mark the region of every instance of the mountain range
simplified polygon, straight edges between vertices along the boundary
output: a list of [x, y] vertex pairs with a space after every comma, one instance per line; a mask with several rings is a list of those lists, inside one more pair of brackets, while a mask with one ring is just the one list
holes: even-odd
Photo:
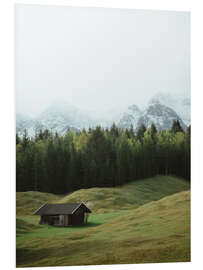
[[41, 130], [50, 129], [53, 133], [57, 132], [63, 136], [68, 129], [75, 131], [78, 131], [84, 128], [87, 129], [99, 125], [103, 127], [110, 127], [114, 121], [121, 129], [129, 128], [132, 126], [135, 131], [143, 124], [148, 128], [153, 123], [155, 124], [158, 130], [170, 129], [174, 120], [178, 120], [184, 130], [190, 125], [190, 99], [183, 96], [178, 96], [175, 98], [168, 94], [158, 93], [149, 100], [145, 107], [141, 109], [135, 104], [130, 105], [125, 111], [118, 114], [114, 114], [109, 112], [104, 115], [99, 117], [96, 113], [89, 112], [81, 110], [70, 104], [63, 102], [57, 102], [51, 105], [36, 117], [28, 117], [27, 115], [17, 114], [16, 117], [16, 130], [21, 137], [26, 129], [29, 136], [32, 137]]

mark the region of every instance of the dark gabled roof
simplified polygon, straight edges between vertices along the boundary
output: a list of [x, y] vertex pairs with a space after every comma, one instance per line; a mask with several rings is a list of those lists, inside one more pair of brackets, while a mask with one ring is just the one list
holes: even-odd
[[84, 208], [84, 212], [91, 213], [91, 211], [84, 205], [86, 204], [80, 203], [67, 203], [65, 204], [45, 204], [40, 207], [34, 214], [35, 215], [52, 215], [69, 214], [73, 214], [78, 208], [82, 206]]

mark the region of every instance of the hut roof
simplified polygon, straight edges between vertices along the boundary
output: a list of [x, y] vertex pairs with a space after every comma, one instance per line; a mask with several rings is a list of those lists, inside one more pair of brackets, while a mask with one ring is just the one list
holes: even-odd
[[69, 214], [73, 214], [79, 207], [83, 206], [84, 210], [84, 212], [91, 213], [90, 209], [88, 209], [84, 203], [68, 203], [64, 204], [45, 204], [40, 207], [34, 214], [35, 215], [54, 215]]

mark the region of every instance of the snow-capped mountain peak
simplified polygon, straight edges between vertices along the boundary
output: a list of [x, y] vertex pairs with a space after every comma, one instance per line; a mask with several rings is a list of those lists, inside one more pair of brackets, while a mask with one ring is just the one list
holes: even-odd
[[183, 129], [187, 128], [186, 127], [186, 126], [182, 120], [178, 115], [173, 109], [162, 104], [158, 101], [159, 102], [154, 102], [149, 104], [148, 106], [143, 112], [142, 116], [139, 118], [136, 129], [138, 129], [143, 123], [148, 129], [154, 123], [157, 129], [158, 130], [166, 130], [171, 128], [174, 120], [179, 120], [180, 123]]
[[168, 93], [165, 93], [159, 92], [150, 99], [148, 104], [151, 105], [149, 104], [159, 103], [164, 105], [168, 107], [173, 109], [179, 116], [183, 121], [186, 126], [189, 126], [190, 124], [190, 99], [189, 97], [184, 95], [185, 94], [178, 94], [174, 96]]
[[66, 102], [58, 101], [54, 103], [41, 113], [37, 117], [33, 118], [17, 114], [16, 117], [16, 125], [18, 134], [21, 136], [26, 128], [29, 136], [33, 136], [41, 130], [50, 129], [53, 133], [57, 132], [63, 135], [69, 129], [76, 131], [81, 130], [84, 128], [94, 127], [99, 124], [103, 127], [110, 127], [114, 121], [120, 128], [126, 129], [132, 126], [136, 131], [142, 123], [148, 128], [153, 123], [155, 124], [158, 130], [166, 129], [170, 129], [174, 120], [179, 120], [181, 125], [185, 129], [190, 123], [190, 99], [184, 96], [174, 97], [169, 94], [158, 93], [151, 98], [143, 111], [135, 104], [130, 105], [124, 112], [120, 109], [120, 114], [117, 112], [108, 111], [102, 115], [102, 116], [89, 110], [89, 112], [81, 110], [74, 106]]

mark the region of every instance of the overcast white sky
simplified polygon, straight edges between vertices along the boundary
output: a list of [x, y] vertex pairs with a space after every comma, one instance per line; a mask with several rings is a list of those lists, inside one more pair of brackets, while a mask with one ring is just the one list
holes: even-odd
[[183, 92], [186, 96], [190, 95], [190, 14], [185, 12], [149, 11], [94, 8], [76, 8], [64, 7], [16, 5], [16, 111], [28, 114], [36, 114], [40, 112], [56, 100], [62, 100], [84, 109], [96, 110], [101, 113], [115, 108], [119, 109], [131, 104], [136, 104], [143, 106], [153, 94], [162, 91], [175, 95]]

